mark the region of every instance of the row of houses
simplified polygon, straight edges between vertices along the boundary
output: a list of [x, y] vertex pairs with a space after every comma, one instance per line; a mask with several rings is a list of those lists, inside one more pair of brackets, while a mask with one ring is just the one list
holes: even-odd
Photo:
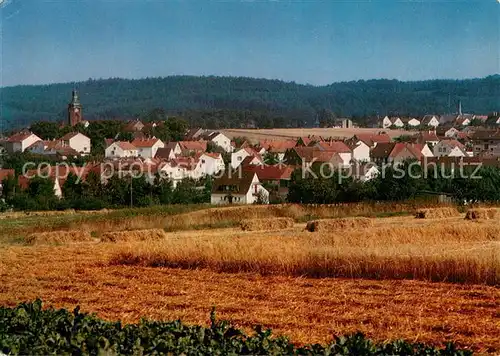
[[[246, 140], [238, 145], [222, 133], [196, 129], [190, 130], [182, 141], [164, 142], [154, 137], [142, 137], [129, 141], [106, 140], [105, 160], [88, 165], [84, 174], [93, 170], [100, 175], [103, 182], [113, 173], [125, 175], [137, 169], [145, 173], [151, 183], [158, 174], [171, 180], [175, 188], [184, 178], [199, 179], [208, 176], [215, 176], [212, 202], [219, 204], [234, 202], [248, 203], [269, 195], [286, 196], [292, 174], [296, 168], [319, 163], [327, 163], [334, 167], [350, 171], [354, 179], [366, 181], [376, 177], [382, 164], [398, 164], [406, 160], [468, 161], [472, 160], [495, 165], [500, 155], [500, 130], [470, 130], [466, 132], [451, 128], [446, 130], [429, 130], [417, 132], [403, 142], [396, 142], [386, 132], [368, 133], [358, 133], [346, 139], [335, 139], [312, 136], [281, 140], [264, 140], [252, 143]], [[20, 140], [20, 149], [46, 152], [45, 141], [34, 139], [31, 134]], [[48, 142], [63, 142], [76, 151], [76, 143], [80, 144], [85, 140], [78, 134], [69, 134], [59, 140]], [[57, 174], [53, 177], [56, 195], [61, 195], [62, 177]], [[217, 151], [208, 152], [210, 141]], [[230, 157], [229, 162], [224, 162], [223, 153]], [[237, 176], [228, 177], [235, 172], [239, 172]]]
[[[432, 114], [423, 116], [422, 118], [390, 116], [385, 116], [382, 120], [381, 125], [383, 129], [392, 128], [402, 128], [406, 127], [411, 128], [428, 127], [435, 128], [439, 126], [444, 127], [455, 127], [462, 128], [470, 125], [474, 121], [478, 122], [479, 126], [483, 126], [487, 124], [488, 116], [484, 115], [464, 114], [456, 114], [440, 115]], [[500, 116], [490, 122], [494, 125], [500, 125]]]
[[58, 139], [50, 140], [43, 140], [32, 132], [25, 130], [9, 137], [1, 143], [1, 145], [7, 153], [23, 152], [27, 151], [35, 154], [51, 156], [58, 156], [62, 158], [69, 156], [84, 156], [91, 153], [91, 140], [86, 136], [77, 132], [71, 132]]

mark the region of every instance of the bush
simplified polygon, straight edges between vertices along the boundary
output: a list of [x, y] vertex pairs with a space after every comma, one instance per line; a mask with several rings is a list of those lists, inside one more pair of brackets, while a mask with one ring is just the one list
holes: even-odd
[[411, 344], [404, 341], [397, 341], [385, 344], [376, 344], [367, 339], [360, 333], [337, 338], [330, 344], [325, 346], [317, 344], [297, 348], [284, 337], [271, 338], [271, 331], [256, 327], [254, 335], [248, 336], [225, 321], [217, 321], [214, 310], [211, 315], [211, 323], [210, 327], [188, 326], [179, 321], [163, 322], [143, 320], [138, 324], [124, 326], [119, 322], [108, 322], [91, 315], [81, 313], [77, 307], [72, 313], [64, 309], [59, 310], [49, 309], [43, 310], [41, 300], [31, 303], [23, 303], [13, 308], [0, 308], [0, 351], [7, 354], [167, 354], [199, 355], [204, 354], [253, 354], [266, 355], [287, 354], [291, 355], [322, 354], [346, 355], [351, 354], [376, 355], [468, 355], [472, 352], [457, 350], [451, 343], [441, 350], [421, 344]]

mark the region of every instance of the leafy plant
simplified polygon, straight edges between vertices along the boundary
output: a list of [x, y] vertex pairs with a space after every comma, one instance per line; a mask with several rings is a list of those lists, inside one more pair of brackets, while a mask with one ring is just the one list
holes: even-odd
[[22, 303], [13, 308], [0, 307], [0, 352], [7, 354], [28, 354], [32, 355], [61, 354], [87, 355], [110, 354], [114, 355], [129, 354], [139, 355], [150, 354], [201, 355], [205, 354], [226, 355], [256, 354], [263, 355], [276, 355], [280, 354], [295, 355], [421, 355], [470, 355], [470, 351], [456, 349], [453, 344], [448, 344], [445, 348], [439, 349], [421, 344], [411, 344], [400, 340], [389, 343], [377, 344], [367, 339], [361, 333], [335, 338], [331, 344], [325, 346], [317, 344], [300, 347], [295, 346], [286, 337], [273, 337], [271, 330], [255, 327], [253, 335], [247, 335], [240, 330], [233, 328], [229, 322], [216, 320], [215, 308], [211, 311], [209, 327], [189, 326], [177, 321], [165, 322], [141, 320], [138, 324], [123, 325], [119, 322], [106, 322], [90, 314], [81, 313], [78, 306], [72, 313], [64, 309], [43, 309], [41, 300], [37, 300], [31, 303]]

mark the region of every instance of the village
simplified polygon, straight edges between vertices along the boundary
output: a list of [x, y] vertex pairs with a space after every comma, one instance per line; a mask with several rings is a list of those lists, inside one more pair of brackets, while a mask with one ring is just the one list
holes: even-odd
[[[334, 137], [312, 136], [250, 140], [245, 137], [231, 137], [222, 130], [217, 131], [200, 128], [189, 128], [182, 140], [165, 142], [158, 138], [147, 134], [146, 128], [155, 128], [164, 122], [143, 122], [138, 119], [127, 122], [123, 129], [131, 139], [127, 141], [111, 137], [104, 139], [104, 156], [101, 161], [86, 161], [81, 168], [68, 165], [66, 170], [45, 164], [42, 171], [54, 182], [54, 192], [57, 197], [63, 197], [62, 187], [70, 172], [78, 175], [79, 180], [85, 180], [88, 173], [92, 171], [100, 175], [102, 184], [116, 173], [121, 177], [140, 172], [152, 185], [157, 175], [169, 180], [175, 188], [183, 179], [197, 180], [209, 176], [214, 178], [210, 203], [215, 204], [269, 202], [270, 194], [275, 198], [286, 199], [291, 178], [295, 169], [316, 164], [327, 164], [339, 170], [347, 170], [353, 179], [364, 182], [377, 177], [382, 165], [398, 165], [409, 160], [418, 161], [422, 164], [469, 165], [500, 167], [500, 118], [482, 115], [463, 114], [459, 104], [457, 115], [425, 115], [421, 120], [414, 118], [385, 117], [381, 120], [380, 129], [370, 133], [360, 130], [349, 137]], [[42, 157], [52, 157], [52, 161], [63, 163], [69, 159], [79, 157], [90, 157], [92, 152], [91, 138], [76, 130], [54, 140], [44, 140], [28, 130], [21, 130], [0, 142], [5, 155], [27, 152]], [[75, 90], [68, 108], [67, 127], [88, 127], [94, 123], [83, 119], [83, 107]], [[17, 177], [19, 186], [26, 189], [30, 178], [41, 172], [34, 164]], [[0, 180], [15, 174], [14, 169], [0, 169]], [[344, 119], [339, 122], [340, 127], [353, 127], [352, 120]]]

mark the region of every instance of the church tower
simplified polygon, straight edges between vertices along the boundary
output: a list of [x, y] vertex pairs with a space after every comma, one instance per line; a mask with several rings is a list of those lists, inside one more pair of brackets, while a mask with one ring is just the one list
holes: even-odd
[[78, 124], [78, 123], [82, 121], [82, 106], [79, 101], [78, 95], [76, 90], [72, 90], [72, 99], [70, 103], [68, 105], [68, 123], [70, 126], [74, 126]]

